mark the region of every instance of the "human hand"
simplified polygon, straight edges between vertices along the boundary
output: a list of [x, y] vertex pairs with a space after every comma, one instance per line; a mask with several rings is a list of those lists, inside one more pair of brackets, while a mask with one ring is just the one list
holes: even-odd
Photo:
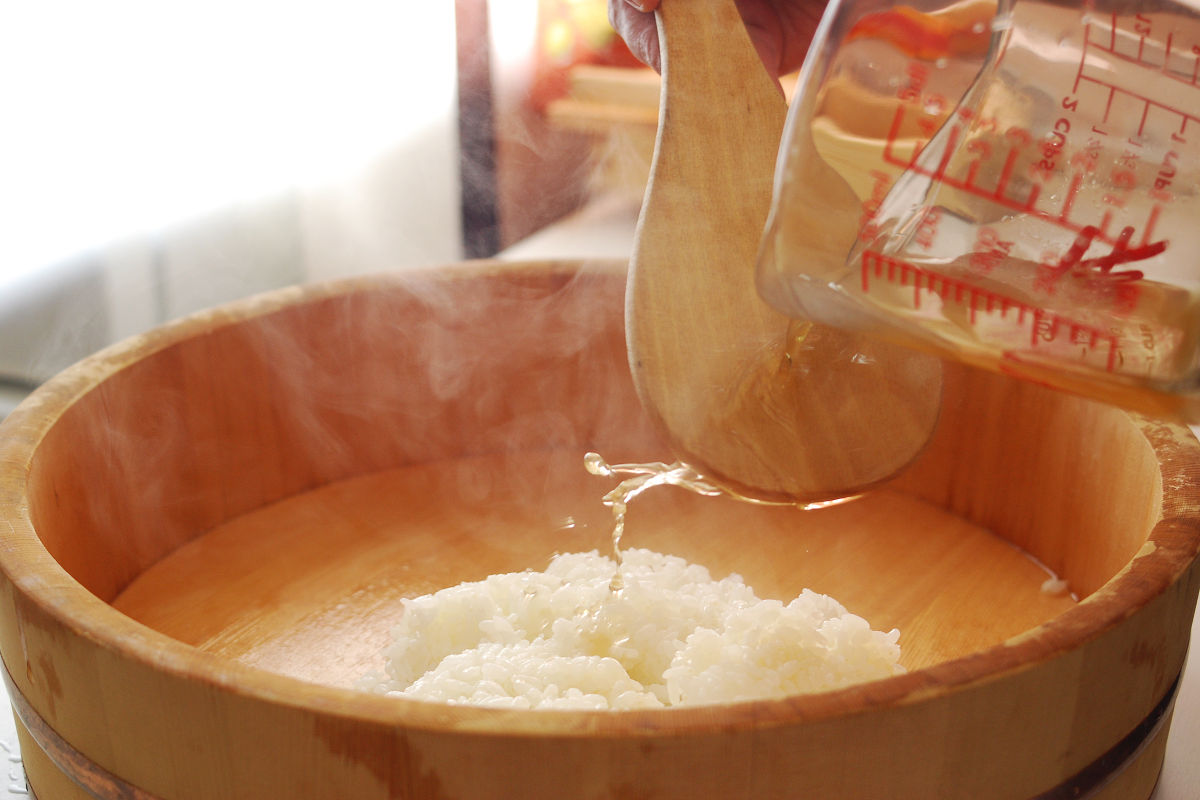
[[[740, 14], [767, 72], [776, 79], [800, 68], [824, 10], [826, 0], [736, 0]], [[608, 0], [609, 20], [635, 56], [659, 72], [661, 66], [658, 37], [653, 13], [661, 0]]]

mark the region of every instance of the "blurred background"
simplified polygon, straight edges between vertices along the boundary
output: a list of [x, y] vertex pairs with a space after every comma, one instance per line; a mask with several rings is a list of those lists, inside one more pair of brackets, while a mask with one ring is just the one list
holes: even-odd
[[636, 65], [609, 26], [604, 0], [459, 0], [455, 3], [370, 0], [153, 2], [149, 0], [44, 0], [34, 3], [0, 2], [0, 325], [0, 418], [46, 377], [108, 344], [200, 309], [277, 287], [357, 274], [410, 269], [481, 257], [523, 258], [627, 255], [645, 180], [657, 113], [658, 76]]

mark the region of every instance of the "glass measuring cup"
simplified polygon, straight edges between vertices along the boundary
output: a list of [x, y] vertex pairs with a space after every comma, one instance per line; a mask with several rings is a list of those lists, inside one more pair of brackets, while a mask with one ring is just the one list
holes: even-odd
[[954, 358], [1152, 413], [1200, 419], [1200, 12], [1180, 2], [997, 0], [914, 0], [910, 7], [869, 0], [833, 0], [814, 41], [792, 104], [777, 167], [774, 201], [758, 264], [759, 292], [782, 312], [844, 328], [866, 330]]

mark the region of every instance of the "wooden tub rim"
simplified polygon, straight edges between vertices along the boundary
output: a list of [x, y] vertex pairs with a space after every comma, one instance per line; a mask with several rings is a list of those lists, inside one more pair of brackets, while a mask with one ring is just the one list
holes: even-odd
[[616, 272], [624, 270], [624, 261], [510, 261], [482, 260], [437, 267], [433, 271], [353, 277], [272, 291], [185, 317], [109, 347], [64, 370], [37, 389], [0, 424], [0, 511], [0, 573], [37, 609], [97, 647], [178, 678], [194, 680], [267, 703], [386, 727], [490, 735], [561, 737], [692, 735], [799, 724], [871, 712], [968, 690], [1062, 656], [1109, 631], [1175, 584], [1200, 554], [1200, 446], [1186, 426], [1129, 415], [1156, 453], [1164, 489], [1163, 513], [1141, 549], [1122, 570], [1075, 607], [1004, 643], [915, 671], [830, 692], [722, 705], [633, 711], [508, 710], [425, 702], [312, 683], [256, 668], [202, 651], [134, 621], [85, 589], [49, 554], [32, 526], [25, 491], [37, 446], [66, 409], [110, 376], [201, 331], [236, 324], [302, 304], [403, 283], [423, 274], [474, 280], [500, 274], [555, 272], [569, 277], [584, 267]]

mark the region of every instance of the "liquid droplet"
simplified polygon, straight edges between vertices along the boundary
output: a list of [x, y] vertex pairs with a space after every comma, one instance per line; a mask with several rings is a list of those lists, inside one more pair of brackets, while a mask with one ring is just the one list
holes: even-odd
[[[615, 594], [625, 586], [621, 572], [622, 562], [621, 541], [624, 534], [628, 503], [645, 491], [655, 486], [673, 485], [704, 496], [725, 495], [742, 501], [760, 505], [793, 505], [786, 503], [769, 502], [742, 496], [709, 480], [693, 467], [680, 461], [669, 464], [658, 462], [618, 464], [610, 465], [598, 453], [588, 452], [584, 458], [584, 466], [590, 474], [605, 477], [629, 475], [603, 496], [602, 502], [612, 510], [614, 522], [612, 534], [613, 557], [617, 567], [610, 587]], [[803, 510], [814, 510], [840, 504], [855, 499], [860, 495], [795, 506]], [[803, 341], [803, 335], [799, 335], [797, 341]]]

